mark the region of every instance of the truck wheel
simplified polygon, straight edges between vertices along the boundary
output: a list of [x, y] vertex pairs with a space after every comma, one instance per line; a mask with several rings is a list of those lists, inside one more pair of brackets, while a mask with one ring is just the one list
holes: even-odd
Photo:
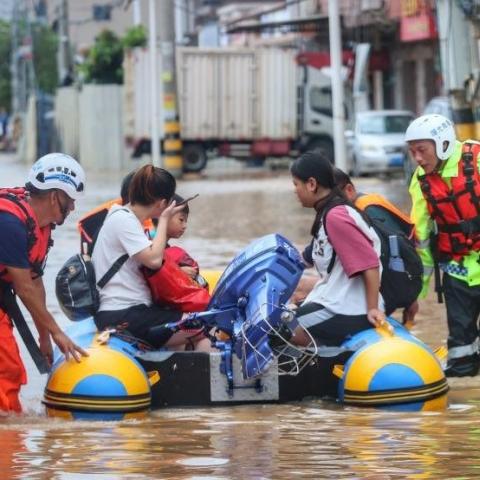
[[315, 140], [308, 144], [308, 150], [314, 150], [319, 151], [328, 158], [329, 158], [332, 164], [334, 164], [335, 163], [334, 158], [334, 151], [332, 142], [331, 142], [327, 140]]
[[199, 172], [204, 169], [207, 163], [207, 157], [206, 152], [202, 145], [196, 144], [188, 144], [183, 147], [183, 168], [184, 172]]

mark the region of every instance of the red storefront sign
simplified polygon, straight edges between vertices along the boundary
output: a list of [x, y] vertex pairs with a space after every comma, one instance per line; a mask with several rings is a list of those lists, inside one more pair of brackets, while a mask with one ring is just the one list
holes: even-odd
[[[322, 52], [314, 51], [312, 52], [303, 52], [297, 55], [296, 58], [299, 65], [308, 65], [318, 69], [330, 66], [330, 52]], [[381, 51], [371, 52], [369, 60], [369, 71], [380, 70], [387, 71], [390, 65], [390, 58], [388, 53], [385, 49]], [[343, 50], [342, 55], [342, 63], [343, 65], [352, 69], [355, 61], [355, 55], [353, 51], [349, 50]]]
[[400, 23], [400, 40], [404, 42], [418, 41], [423, 40], [436, 39], [438, 36], [435, 20], [431, 12], [423, 12], [417, 15], [402, 17]]

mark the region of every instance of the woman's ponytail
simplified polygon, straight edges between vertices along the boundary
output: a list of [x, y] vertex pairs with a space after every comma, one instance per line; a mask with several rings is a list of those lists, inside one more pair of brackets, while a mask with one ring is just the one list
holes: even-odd
[[131, 181], [129, 188], [129, 200], [132, 205], [139, 204], [145, 206], [151, 205], [156, 201], [160, 199], [166, 199], [168, 202], [173, 197], [176, 187], [176, 182], [174, 177], [167, 171], [161, 168], [150, 165], [145, 165], [136, 172]]

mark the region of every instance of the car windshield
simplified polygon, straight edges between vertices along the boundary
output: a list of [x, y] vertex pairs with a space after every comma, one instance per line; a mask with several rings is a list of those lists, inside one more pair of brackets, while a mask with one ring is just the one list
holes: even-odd
[[404, 133], [413, 118], [409, 115], [370, 115], [366, 116], [361, 116], [358, 118], [360, 134], [381, 134], [400, 133]]

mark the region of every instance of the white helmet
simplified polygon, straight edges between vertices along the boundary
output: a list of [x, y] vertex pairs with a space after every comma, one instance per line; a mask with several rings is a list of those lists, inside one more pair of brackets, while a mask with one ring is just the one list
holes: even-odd
[[[451, 156], [455, 147], [456, 136], [453, 124], [449, 119], [441, 115], [435, 114], [429, 114], [418, 117], [408, 127], [405, 134], [405, 141], [408, 142], [418, 140], [433, 140], [435, 144], [436, 152], [437, 157], [441, 160], [445, 160]], [[444, 150], [444, 142], [448, 142], [447, 146]]]
[[29, 172], [27, 181], [39, 190], [58, 189], [62, 190], [71, 198], [75, 200], [83, 195], [85, 187], [85, 172], [79, 163], [71, 156], [61, 153], [50, 153], [42, 157], [33, 164]]

